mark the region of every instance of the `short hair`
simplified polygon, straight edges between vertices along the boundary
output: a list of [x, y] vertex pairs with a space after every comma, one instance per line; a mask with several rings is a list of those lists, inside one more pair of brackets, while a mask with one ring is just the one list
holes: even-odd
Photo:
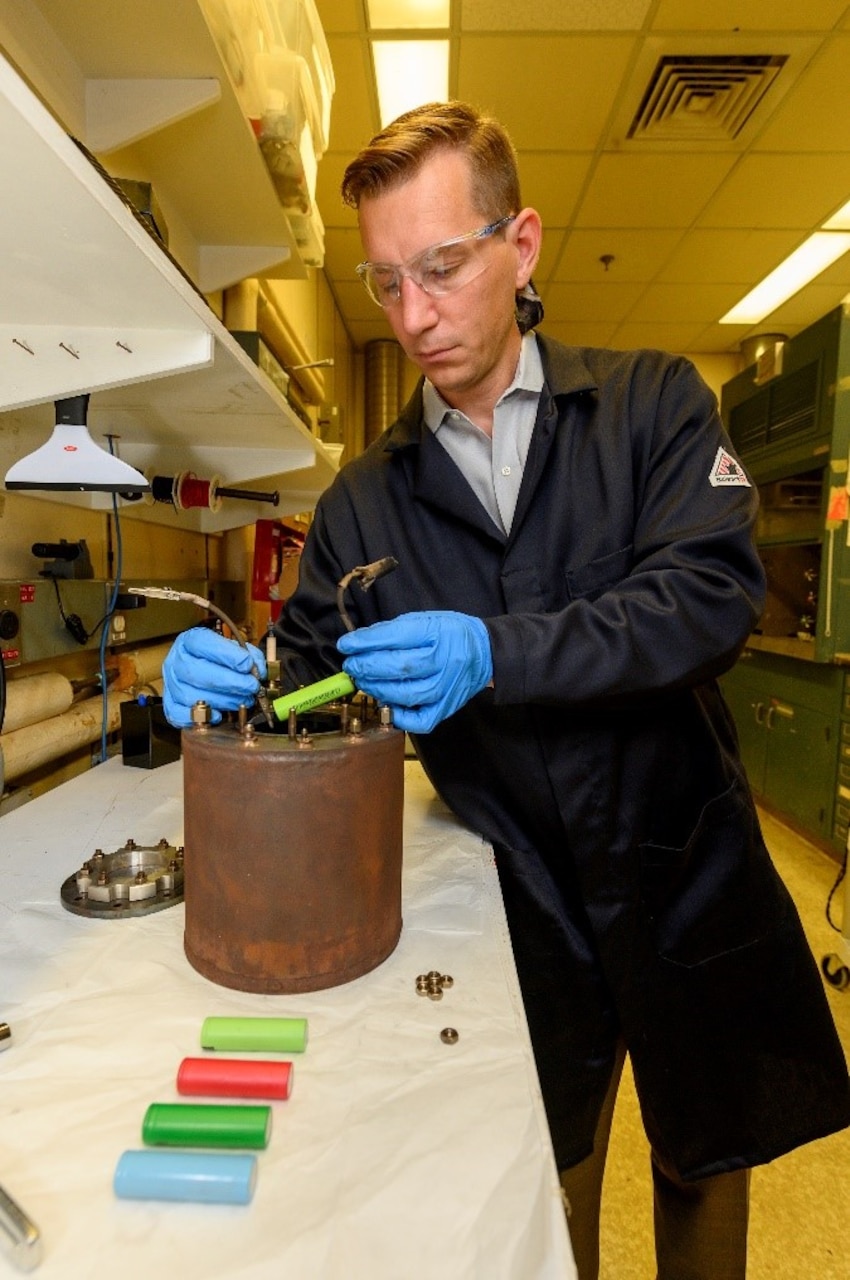
[[409, 180], [431, 156], [443, 150], [460, 150], [468, 156], [472, 181], [472, 199], [477, 211], [488, 221], [519, 212], [522, 206], [516, 152], [505, 128], [495, 119], [484, 115], [466, 102], [453, 101], [446, 103], [428, 103], [405, 112], [375, 135], [346, 168], [341, 185], [343, 202], [357, 210], [362, 199], [378, 196]]

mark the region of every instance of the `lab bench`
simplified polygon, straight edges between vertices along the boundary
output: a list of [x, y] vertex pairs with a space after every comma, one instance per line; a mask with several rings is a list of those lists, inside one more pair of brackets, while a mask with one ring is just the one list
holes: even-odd
[[[183, 950], [183, 903], [136, 918], [91, 919], [62, 908], [60, 886], [97, 847], [107, 852], [127, 844], [183, 843], [182, 765], [179, 761], [146, 771], [113, 759], [0, 818], [0, 1018], [12, 1028], [11, 1046], [0, 1055], [0, 1183], [40, 1227], [45, 1253], [38, 1275], [74, 1280], [109, 1274], [128, 1280], [159, 1274], [190, 1280], [262, 1280], [297, 1274], [331, 1280], [574, 1280], [575, 1268], [491, 848], [460, 825], [436, 798], [416, 763], [406, 763], [402, 936], [396, 949], [377, 969], [341, 987], [296, 995], [258, 995], [216, 986], [190, 967]], [[112, 1179], [122, 1152], [142, 1148], [141, 1125], [150, 1103], [176, 1101], [176, 1074], [183, 1057], [201, 1056], [201, 1023], [212, 1015], [307, 1017], [306, 1051], [295, 1055], [291, 1098], [274, 1103], [270, 1144], [257, 1154], [257, 1188], [248, 1206], [119, 1200]], [[439, 1001], [417, 994], [416, 977], [433, 969], [454, 979]], [[459, 1032], [454, 1044], [440, 1038], [447, 1026]], [[0, 1254], [0, 1274], [15, 1273]]]

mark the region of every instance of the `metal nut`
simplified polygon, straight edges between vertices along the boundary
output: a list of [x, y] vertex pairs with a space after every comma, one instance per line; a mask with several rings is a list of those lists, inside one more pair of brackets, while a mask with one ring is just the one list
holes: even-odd
[[442, 1029], [440, 1034], [440, 1038], [443, 1043], [451, 1045], [456, 1043], [459, 1039], [459, 1035], [456, 1029], [449, 1027]]

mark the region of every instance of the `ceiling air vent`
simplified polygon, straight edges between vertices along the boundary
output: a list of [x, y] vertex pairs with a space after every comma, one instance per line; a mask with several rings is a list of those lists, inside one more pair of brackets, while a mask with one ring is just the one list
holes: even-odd
[[696, 56], [672, 55], [659, 60], [628, 134], [631, 139], [653, 141], [729, 141], [737, 136], [788, 58], [784, 55]]

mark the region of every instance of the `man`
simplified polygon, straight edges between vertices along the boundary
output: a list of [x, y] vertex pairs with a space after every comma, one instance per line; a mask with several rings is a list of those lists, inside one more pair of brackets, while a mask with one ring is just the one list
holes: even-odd
[[[526, 330], [541, 314], [531, 282], [542, 239], [539, 215], [521, 203], [514, 153], [502, 128], [462, 103], [417, 108], [378, 134], [345, 171], [343, 197], [357, 208], [366, 258], [358, 273], [424, 378], [396, 423], [341, 474], [320, 502], [302, 558], [300, 581], [278, 630], [290, 681], [305, 684], [344, 666], [359, 687], [393, 708], [436, 788], [461, 819], [493, 842], [581, 1280], [598, 1273], [598, 1208], [610, 1117], [624, 1050], [629, 1052], [652, 1154], [659, 1278], [738, 1280], [745, 1274], [749, 1167], [850, 1123], [847, 1068], [795, 910], [768, 857], [737, 753], [734, 730], [714, 678], [733, 664], [761, 609], [764, 579], [750, 538], [757, 499], [719, 423], [715, 400], [688, 362], [658, 353], [568, 349]], [[180, 636], [166, 664], [166, 710], [175, 723], [187, 723], [193, 700], [233, 709], [256, 691], [248, 654], [201, 629]], [[390, 554], [400, 567], [351, 600], [359, 628], [344, 634], [336, 608], [335, 585], [350, 568]]]

